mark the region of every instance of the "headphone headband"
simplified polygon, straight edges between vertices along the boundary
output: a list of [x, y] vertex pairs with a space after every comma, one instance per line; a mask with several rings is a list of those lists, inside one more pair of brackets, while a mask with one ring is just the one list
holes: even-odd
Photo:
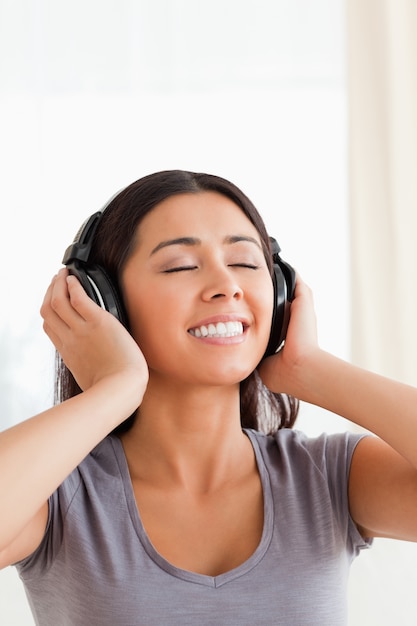
[[88, 262], [95, 233], [102, 216], [102, 211], [98, 211], [87, 219], [78, 230], [73, 242], [66, 250], [63, 257], [62, 262], [64, 265], [68, 265], [76, 260], [84, 263]]

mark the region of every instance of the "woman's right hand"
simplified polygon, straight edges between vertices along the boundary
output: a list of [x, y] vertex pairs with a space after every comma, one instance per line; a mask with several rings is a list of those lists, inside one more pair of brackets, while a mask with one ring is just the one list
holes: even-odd
[[82, 390], [85, 391], [103, 379], [122, 374], [134, 380], [140, 396], [140, 402], [147, 385], [149, 373], [145, 359], [137, 344], [127, 330], [113, 315], [99, 307], [86, 293], [76, 277], [68, 274], [68, 270], [62, 269], [52, 281], [47, 291], [40, 311], [44, 321], [43, 328]]

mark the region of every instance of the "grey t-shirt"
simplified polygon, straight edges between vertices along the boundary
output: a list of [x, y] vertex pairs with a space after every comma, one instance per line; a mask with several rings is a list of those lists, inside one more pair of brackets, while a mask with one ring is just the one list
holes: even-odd
[[298, 431], [280, 430], [274, 437], [247, 430], [255, 452], [264, 493], [264, 527], [260, 544], [250, 558], [239, 567], [215, 577], [185, 571], [171, 565], [154, 549], [141, 523], [121, 442], [111, 435], [97, 446], [51, 497], [49, 519], [45, 536], [40, 546], [31, 556], [17, 564], [37, 624], [44, 626], [255, 626], [338, 626], [346, 623], [346, 590], [349, 567], [352, 560], [367, 543], [362, 539], [349, 515], [347, 493], [348, 476], [352, 454], [360, 436], [351, 434], [323, 435], [311, 440]]

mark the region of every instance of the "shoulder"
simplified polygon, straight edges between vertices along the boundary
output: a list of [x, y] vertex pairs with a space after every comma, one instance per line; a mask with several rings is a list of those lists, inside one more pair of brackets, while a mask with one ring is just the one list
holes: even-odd
[[285, 482], [297, 489], [301, 488], [305, 489], [307, 485], [316, 490], [321, 489], [328, 491], [335, 496], [341, 491], [347, 492], [347, 488], [352, 460], [357, 445], [364, 435], [356, 433], [346, 432], [330, 434], [324, 433], [316, 437], [310, 437], [300, 431], [292, 429], [282, 429], [271, 435], [267, 435], [254, 431], [250, 431], [250, 436], [257, 445], [273, 481], [277, 481], [280, 485]]
[[69, 505], [81, 486], [87, 484], [98, 487], [101, 481], [112, 478], [110, 476], [120, 476], [119, 445], [121, 445], [117, 438], [112, 436], [108, 436], [99, 443], [80, 463], [67, 477], [52, 496], [52, 500], [58, 498], [62, 507], [63, 503], [67, 501]]
[[102, 473], [117, 474], [123, 457], [123, 449], [119, 438], [113, 435], [109, 435], [100, 442], [87, 456], [80, 464], [77, 469], [80, 472], [87, 470], [94, 472], [95, 471]]
[[301, 431], [294, 429], [281, 429], [271, 435], [266, 435], [256, 431], [250, 431], [252, 438], [256, 440], [259, 446], [262, 450], [271, 454], [280, 459], [281, 463], [287, 462], [291, 463], [296, 455], [298, 460], [304, 458], [317, 465], [317, 467], [321, 467], [338, 458], [342, 458], [346, 461], [350, 462], [355, 449], [360, 440], [365, 436], [364, 434], [348, 432], [332, 433], [323, 433], [315, 437], [310, 437]]

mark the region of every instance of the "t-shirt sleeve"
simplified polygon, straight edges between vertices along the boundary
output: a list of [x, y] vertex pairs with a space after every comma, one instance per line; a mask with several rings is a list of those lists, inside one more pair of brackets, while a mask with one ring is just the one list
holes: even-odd
[[20, 575], [28, 579], [43, 573], [49, 568], [61, 547], [63, 539], [63, 535], [64, 521], [73, 499], [80, 485], [80, 478], [78, 469], [75, 469], [50, 497], [48, 501], [48, 518], [44, 536], [38, 548], [29, 556], [15, 564], [16, 568]]
[[372, 539], [364, 539], [360, 533], [350, 513], [348, 493], [349, 491], [349, 478], [352, 459], [357, 445], [364, 435], [359, 435], [346, 433], [342, 436], [332, 435], [327, 437], [325, 458], [330, 494], [340, 526], [345, 529], [347, 542], [352, 553], [356, 554], [362, 549], [369, 547], [372, 542]]
[[[289, 439], [284, 447], [289, 458], [297, 458], [297, 470], [303, 482], [309, 481], [309, 489], [316, 490], [319, 495], [321, 488], [326, 490], [331, 503], [335, 526], [345, 541], [347, 549], [353, 557], [357, 555], [361, 549], [369, 547], [372, 541], [363, 538], [360, 533], [350, 514], [348, 494], [349, 479], [351, 464], [354, 452], [360, 440], [366, 435], [347, 432], [330, 434], [324, 433], [316, 438], [309, 438], [304, 433], [295, 430], [286, 432], [283, 439]], [[278, 441], [282, 431], [278, 431]]]

